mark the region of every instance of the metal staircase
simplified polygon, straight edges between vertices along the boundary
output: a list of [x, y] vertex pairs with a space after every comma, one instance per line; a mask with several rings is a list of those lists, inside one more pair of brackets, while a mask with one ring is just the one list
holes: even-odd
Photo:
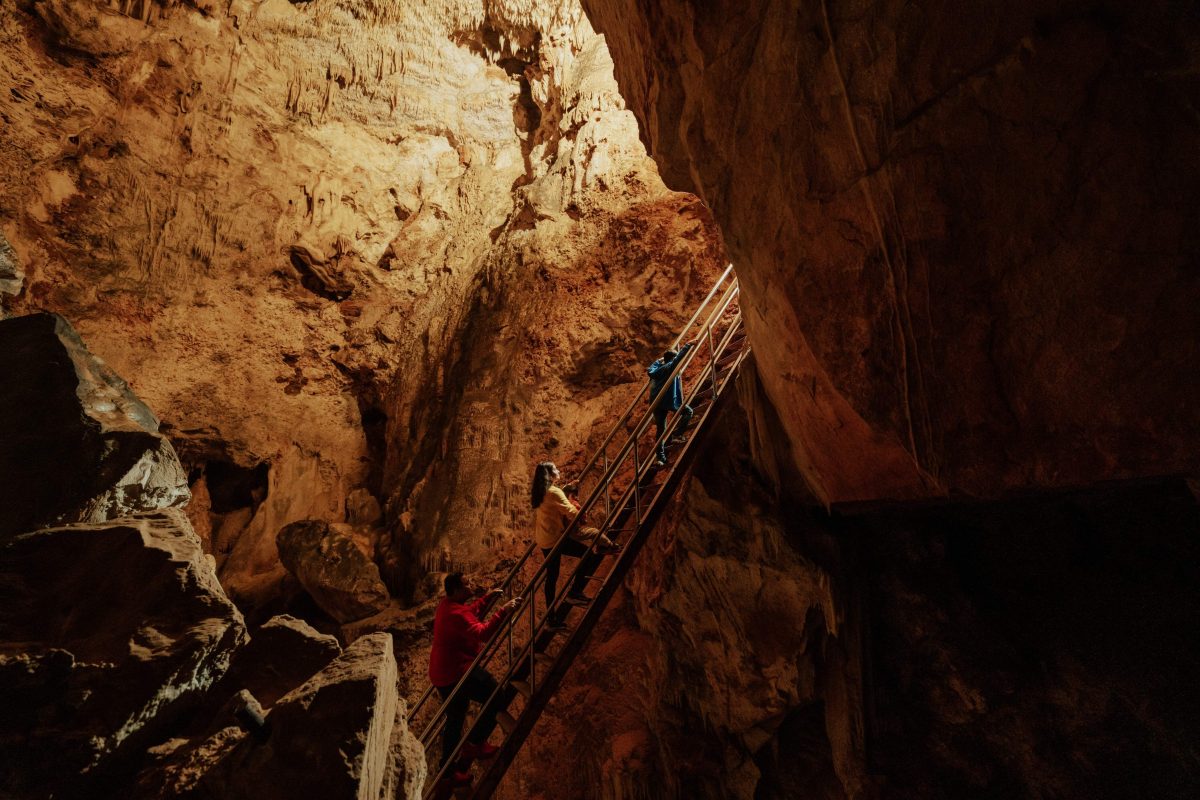
[[[477, 762], [474, 783], [456, 789], [457, 798], [489, 799], [581, 649], [675, 491], [693, 458], [719, 401], [728, 397], [734, 376], [749, 350], [738, 305], [739, 287], [730, 264], [672, 345], [691, 340], [697, 344], [677, 361], [666, 386], [678, 376], [685, 378], [684, 402], [695, 410], [689, 430], [675, 435], [680, 416], [669, 414], [664, 437], [668, 443], [668, 466], [657, 465], [653, 413], [648, 401], [648, 380], [578, 476], [580, 512], [555, 547], [557, 552], [588, 516], [604, 516], [598, 530], [622, 546], [620, 552], [605, 556], [595, 550], [601, 538], [597, 535], [587, 556], [579, 559], [568, 575], [565, 562], [551, 610], [540, 603], [547, 570], [532, 542], [501, 584], [503, 596], [520, 598], [517, 606], [481, 651], [471, 667], [489, 670], [499, 685], [484, 707], [497, 709], [503, 740], [494, 758]], [[463, 745], [480, 714], [467, 723], [452, 757], [441, 767], [441, 734], [448, 705], [463, 688], [461, 680], [450, 697], [437, 705], [438, 693], [429, 686], [409, 714], [431, 765], [424, 798], [449, 797], [449, 781]], [[590, 602], [583, 606], [562, 606], [576, 570], [597, 568], [588, 580]], [[547, 627], [548, 611], [561, 607], [567, 623], [563, 630]]]

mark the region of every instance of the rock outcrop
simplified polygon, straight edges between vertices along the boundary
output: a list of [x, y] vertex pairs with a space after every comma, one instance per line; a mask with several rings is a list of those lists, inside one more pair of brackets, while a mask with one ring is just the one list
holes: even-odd
[[169, 441], [158, 433], [158, 419], [103, 361], [92, 355], [69, 323], [59, 315], [39, 314], [0, 320], [0, 372], [5, 378], [0, 390], [0, 541], [16, 533], [59, 522], [99, 522], [143, 511], [182, 505], [189, 497], [187, 478]]
[[237, 652], [226, 679], [226, 685], [249, 691], [261, 705], [269, 709], [283, 696], [299, 686], [325, 667], [343, 650], [334, 636], [320, 633], [303, 621], [287, 615], [272, 618], [254, 630], [249, 642]]
[[276, 538], [281, 563], [291, 572], [319, 606], [339, 623], [351, 622], [379, 613], [388, 604], [389, 595], [380, 578], [378, 568], [359, 547], [352, 538], [337, 527], [318, 520], [304, 520], [284, 526]]
[[351, 800], [372, 800], [383, 797], [383, 787], [405, 790], [396, 797], [417, 798], [424, 779], [424, 762], [419, 747], [412, 747], [412, 734], [407, 732], [403, 703], [398, 697], [396, 667], [390, 635], [378, 633], [359, 638], [334, 661], [300, 687], [282, 698], [267, 715], [269, 735], [263, 740], [245, 736], [202, 778], [203, 793], [220, 798], [284, 798], [306, 796]]
[[170, 509], [99, 523], [69, 525], [16, 535], [0, 545], [0, 706], [0, 793], [17, 797], [42, 797], [70, 793], [93, 797], [92, 782], [105, 783], [122, 764], [135, 763], [144, 747], [156, 742], [227, 670], [234, 652], [247, 635], [240, 612], [227, 600], [183, 513]]
[[846, 0], [803, 3], [790, 0], [582, 0], [611, 49], [622, 94], [640, 121], [643, 139], [671, 189], [694, 191], [711, 207], [726, 237], [746, 295], [747, 323], [766, 395], [785, 423], [788, 457], [802, 471], [813, 494], [824, 503], [964, 493], [993, 496], [1015, 487], [1068, 486], [1108, 479], [1197, 470], [1200, 435], [1200, 384], [1190, 379], [1200, 362], [1200, 288], [1195, 271], [1199, 128], [1194, 124], [1195, 88], [1189, 77], [1200, 32], [1195, 14], [1174, 2], [1086, 6], [1050, 0], [953, 10], [932, 1], [873, 7]]
[[[0, 232], [0, 294], [7, 294], [14, 295], [19, 293], [23, 284], [24, 274], [18, 256], [5, 238], [2, 232]], [[0, 310], [0, 319], [5, 315]]]
[[[527, 538], [526, 484], [532, 464], [548, 456], [569, 467], [642, 378], [640, 365], [673, 334], [724, 259], [718, 232], [702, 204], [664, 189], [616, 88], [604, 38], [594, 35], [577, 2], [375, 2], [371, 0], [98, 3], [88, 0], [0, 7], [0, 74], [11, 75], [11, 91], [0, 99], [6, 141], [0, 144], [0, 226], [22, 257], [25, 289], [4, 308], [63, 312], [159, 413], [199, 491], [190, 515], [213, 547], [223, 585], [248, 611], [279, 597], [284, 575], [273, 540], [280, 527], [300, 519], [350, 520], [352, 496], [367, 492], [385, 512], [377, 523], [384, 580], [397, 596], [416, 596], [428, 569], [478, 565]], [[231, 476], [253, 475], [253, 491], [229, 492]]]

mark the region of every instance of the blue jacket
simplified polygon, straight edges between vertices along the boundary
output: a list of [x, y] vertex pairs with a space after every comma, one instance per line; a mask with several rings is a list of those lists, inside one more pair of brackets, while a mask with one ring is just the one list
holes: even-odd
[[681, 347], [674, 358], [668, 360], [661, 358], [652, 363], [647, 370], [650, 382], [650, 401], [656, 410], [675, 411], [681, 407], [683, 402], [682, 393], [682, 383], [679, 376], [675, 377], [669, 390], [663, 391], [665, 383], [679, 359], [690, 349], [692, 343], [687, 343]]

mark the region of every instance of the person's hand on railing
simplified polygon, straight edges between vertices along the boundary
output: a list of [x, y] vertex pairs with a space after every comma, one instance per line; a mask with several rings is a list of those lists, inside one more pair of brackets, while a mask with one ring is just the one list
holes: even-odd
[[565, 494], [569, 496], [577, 496], [579, 491], [579, 487], [577, 479], [564, 484], [562, 488]]

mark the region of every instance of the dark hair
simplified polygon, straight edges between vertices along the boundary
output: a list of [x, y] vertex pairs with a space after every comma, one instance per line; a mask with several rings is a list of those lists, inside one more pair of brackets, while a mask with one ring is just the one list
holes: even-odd
[[538, 464], [533, 475], [531, 490], [531, 506], [535, 509], [539, 507], [548, 491], [553, 484], [553, 472], [557, 469], [553, 462], [546, 461]]
[[667, 349], [662, 356], [663, 360], [669, 360], [674, 359], [678, 355], [678, 351], [674, 349]]
[[460, 572], [455, 572], [447, 575], [444, 579], [444, 587], [446, 595], [449, 596], [456, 594], [465, 588], [463, 574]]

